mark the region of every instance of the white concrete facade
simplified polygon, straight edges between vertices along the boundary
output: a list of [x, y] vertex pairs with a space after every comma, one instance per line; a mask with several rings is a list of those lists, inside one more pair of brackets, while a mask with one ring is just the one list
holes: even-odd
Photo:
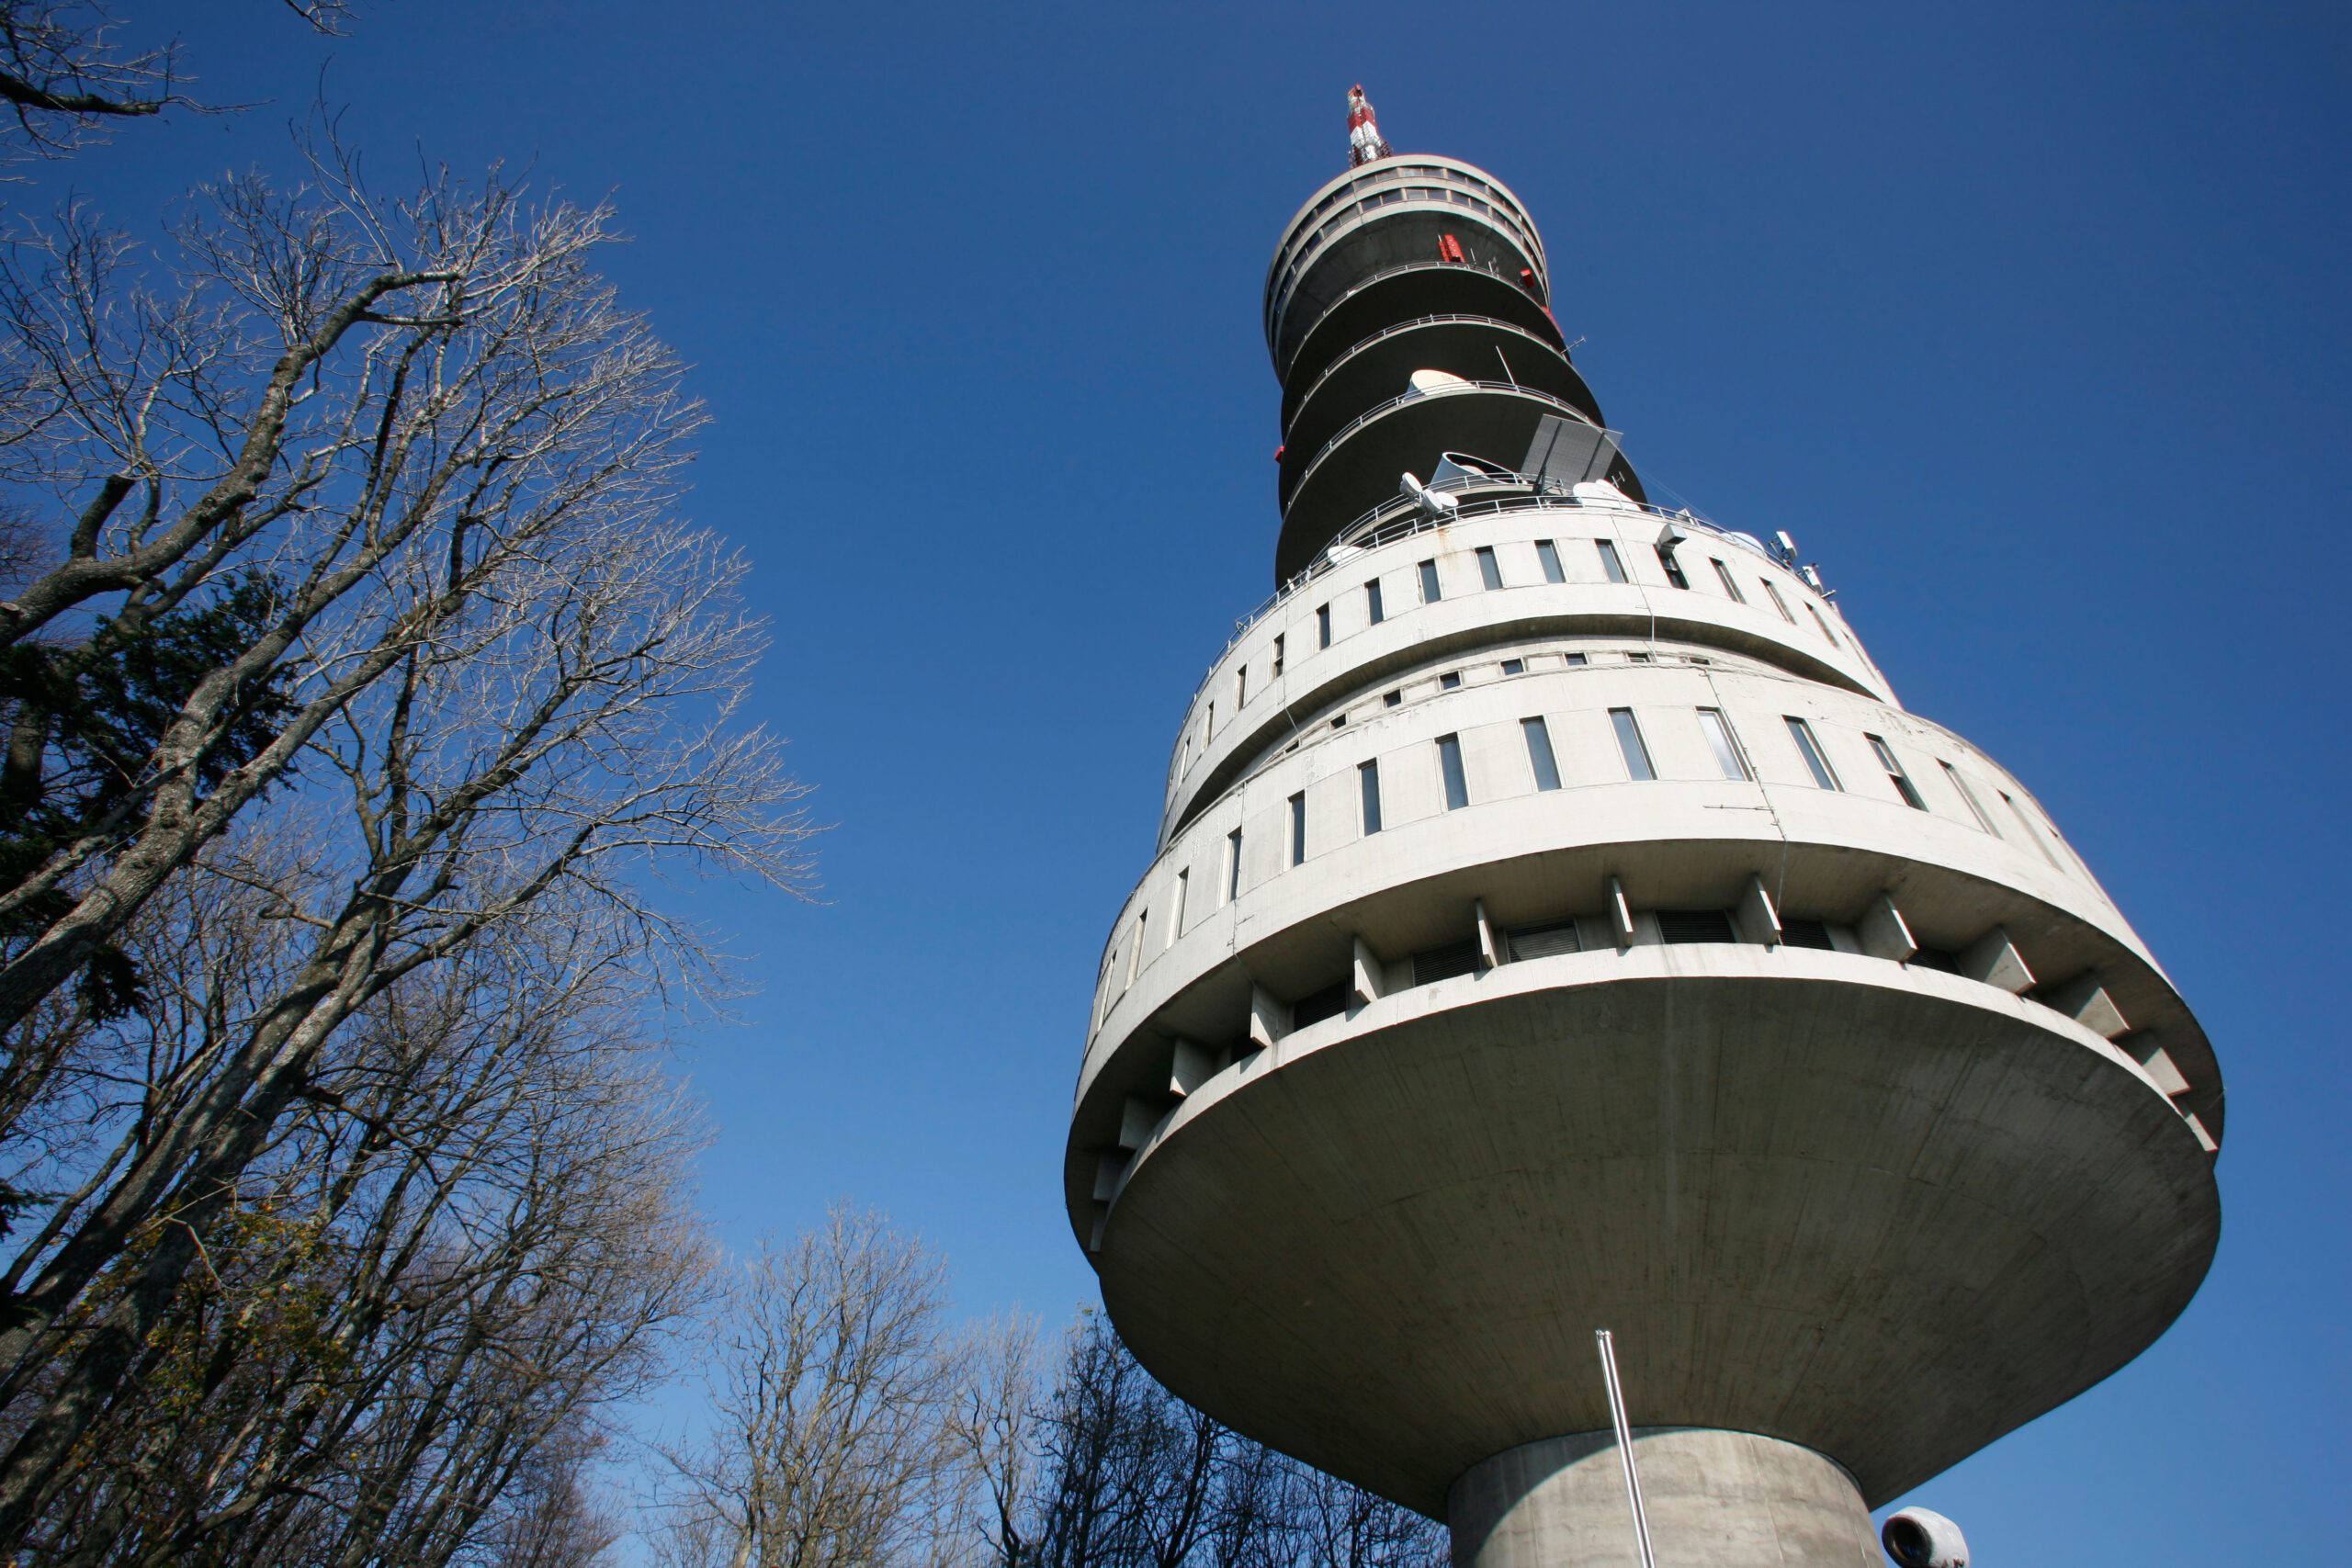
[[[1405, 502], [1362, 522], [1244, 624], [1195, 693], [1170, 759], [1158, 852], [1114, 919], [1101, 961], [1064, 1168], [1068, 1211], [1123, 1334], [1170, 1386], [1245, 1431], [1433, 1515], [1497, 1457], [1605, 1427], [1589, 1330], [1615, 1331], [1637, 1424], [1704, 1430], [1688, 1448], [1766, 1477], [1817, 1468], [1832, 1537], [1850, 1544], [1854, 1512], [1921, 1481], [2123, 1365], [2185, 1308], [2216, 1246], [2222, 1087], [2212, 1047], [2170, 980], [2025, 785], [1966, 739], [1908, 713], [1820, 584], [1753, 539], [1589, 485], [1564, 495], [1514, 480], [1466, 491], [1460, 515], [1431, 518]], [[1270, 277], [1270, 343], [1283, 281], [1331, 297], [1383, 251], [1350, 254], [1310, 201]], [[1456, 1552], [1491, 1568], [1549, 1550], [1521, 1530], [1510, 1553]], [[1523, 1517], [1566, 1518], [1589, 1475]]]

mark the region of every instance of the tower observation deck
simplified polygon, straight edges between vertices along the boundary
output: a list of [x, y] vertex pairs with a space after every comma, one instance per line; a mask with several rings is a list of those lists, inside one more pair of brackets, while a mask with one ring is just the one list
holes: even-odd
[[2223, 1089], [2211, 1045], [2168, 977], [2024, 784], [1965, 739], [1905, 710], [1831, 596], [1790, 547], [1648, 505], [1550, 312], [1552, 265], [1525, 207], [1491, 175], [1446, 157], [1377, 153], [1314, 195], [1281, 235], [1264, 299], [1265, 333], [1283, 392], [1276, 596], [1246, 618], [1195, 694], [1172, 751], [1156, 856], [1111, 926], [1091, 1017], [1064, 1165], [1068, 1213], [1121, 1334], [1170, 1387], [1244, 1432], [1450, 1523], [1463, 1568], [1634, 1562], [1592, 1331], [1614, 1331], [1659, 1562], [1875, 1563], [1868, 1511], [2100, 1381], [2144, 1349], [2188, 1305], [2217, 1247]]

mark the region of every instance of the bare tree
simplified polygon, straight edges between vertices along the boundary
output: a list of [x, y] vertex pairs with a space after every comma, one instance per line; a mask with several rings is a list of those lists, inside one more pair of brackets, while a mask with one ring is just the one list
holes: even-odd
[[1224, 1568], [1442, 1568], [1450, 1551], [1442, 1527], [1409, 1510], [1314, 1470], [1229, 1430], [1173, 1395], [1143, 1370], [1104, 1318], [1087, 1313], [1070, 1331], [1051, 1396], [1038, 1416], [1038, 1467], [1021, 1514], [1031, 1546], [1025, 1561], [1062, 1568], [1173, 1568], [1194, 1563]]
[[[636, 1022], [641, 993], [594, 910], [548, 908], [384, 994], [339, 1035], [278, 1141], [245, 1171], [235, 1204], [208, 1227], [203, 1267], [176, 1292], [119, 1396], [76, 1446], [22, 1546], [32, 1561], [62, 1563], [443, 1563], [499, 1551], [574, 1561], [604, 1529], [579, 1487], [601, 1409], [641, 1391], [658, 1371], [663, 1326], [698, 1305], [703, 1251], [684, 1205], [685, 1161], [696, 1139]], [[107, 1273], [77, 1316], [97, 1322], [137, 1265], [128, 1258]], [[235, 1004], [200, 964], [188, 982], [203, 1013]], [[233, 920], [215, 946], [238, 951]]]
[[[218, 959], [237, 979], [153, 1064], [138, 1063], [119, 1138], [48, 1188], [59, 1197], [0, 1277], [0, 1546], [18, 1540], [70, 1480], [76, 1447], [111, 1411], [293, 1116], [325, 1095], [319, 1075], [342, 1029], [546, 907], [580, 927], [611, 930], [632, 964], [677, 980], [703, 975], [700, 946], [647, 897], [651, 871], [678, 860], [803, 891], [808, 826], [773, 741], [735, 721], [762, 634], [733, 604], [740, 563], [675, 515], [679, 471], [700, 412], [678, 389], [678, 366], [591, 268], [611, 216], [438, 176], [406, 202], [374, 202], [347, 163], [321, 161], [315, 186], [283, 195], [251, 178], [219, 187], [177, 240], [175, 294], [78, 212], [22, 237], [0, 280], [0, 365], [13, 377], [0, 484], [88, 497], [54, 557], [0, 613], [12, 775], [0, 807], [0, 1021], [15, 1047], [0, 1081], [0, 1152], [31, 1169], [92, 1089], [142, 1045], [175, 965], [138, 963], [131, 928], [216, 846], [213, 872], [233, 880], [254, 842], [302, 844], [300, 868], [246, 877], [257, 901]], [[111, 988], [85, 979], [119, 961]]]
[[1025, 1568], [1036, 1556], [1032, 1505], [1036, 1475], [1043, 1388], [1036, 1319], [1016, 1314], [987, 1321], [970, 1331], [956, 1358], [959, 1374], [945, 1427], [956, 1464], [962, 1472], [970, 1524], [986, 1548], [987, 1560], [1001, 1568]]
[[824, 1225], [785, 1247], [766, 1247], [742, 1266], [728, 1299], [715, 1347], [711, 1431], [704, 1442], [668, 1453], [677, 1483], [660, 1551], [676, 1568], [867, 1568], [937, 1559], [943, 1517], [952, 1517], [957, 1468], [949, 1427], [959, 1391], [953, 1337], [946, 1332], [944, 1264], [917, 1240], [896, 1232], [880, 1216], [836, 1205]]
[[[183, 49], [176, 39], [155, 45], [124, 48], [116, 41], [120, 26], [108, 6], [95, 0], [0, 0], [0, 102], [11, 111], [0, 146], [55, 155], [96, 139], [109, 123], [157, 115], [171, 106], [198, 107], [179, 93], [187, 76]], [[351, 10], [347, 0], [280, 0], [285, 6], [321, 33], [337, 32]]]

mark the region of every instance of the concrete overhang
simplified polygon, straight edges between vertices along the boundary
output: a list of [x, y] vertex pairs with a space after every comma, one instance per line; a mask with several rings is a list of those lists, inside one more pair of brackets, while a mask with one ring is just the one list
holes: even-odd
[[2174, 1109], [2111, 1044], [2048, 1010], [1958, 977], [1845, 954], [1718, 944], [1566, 954], [1408, 989], [1298, 1032], [1196, 1088], [1146, 1141], [1118, 1187], [1094, 1256], [1107, 1307], [1146, 1365], [1192, 1403], [1298, 1457], [1433, 1515], [1463, 1471], [1518, 1443], [1607, 1426], [1590, 1331], [1613, 1329], [1637, 1424], [1749, 1430], [1803, 1444], [1846, 1464], [1876, 1506], [2103, 1379], [2152, 1342], [2185, 1308], [2211, 1263], [2221, 1219], [2211, 1163]]
[[[1499, 927], [1600, 911], [1613, 876], [1638, 908], [1728, 908], [1750, 875], [1769, 873], [1779, 908], [1843, 921], [1891, 888], [1920, 944], [1957, 951], [2004, 927], [2044, 980], [2097, 974], [2143, 1043], [2160, 1043], [2189, 1081], [2177, 1111], [2198, 1115], [2216, 1141], [2225, 1136], [2225, 1089], [2211, 1043], [2171, 982], [2118, 913], [2088, 886], [2063, 878], [2032, 892], [2002, 879], [2004, 850], [1962, 828], [1938, 836], [1942, 859], [1915, 838], [1905, 852], [1890, 850], [1879, 831], [1890, 821], [1919, 827], [1847, 795], [1770, 785], [1771, 812], [1738, 808], [1754, 792], [1732, 786], [1650, 784], [1588, 787], [1569, 818], [1544, 794], [1490, 805], [1476, 840], [1412, 825], [1380, 835], [1378, 868], [1363, 840], [1336, 852], [1313, 878], [1250, 894], [1174, 943], [1104, 1015], [1081, 1064], [1069, 1133], [1072, 1170], [1112, 1139], [1127, 1097], [1162, 1092], [1170, 1042], [1182, 1037], [1218, 1044], [1235, 1041], [1256, 986], [1286, 1001], [1345, 975], [1355, 940], [1393, 959], [1463, 937], [1475, 899]], [[1767, 960], [1808, 964], [1803, 949], [1754, 947]], [[1660, 788], [1680, 798], [1674, 815], [1653, 815]], [[1868, 957], [1858, 961], [1911, 974], [1903, 964]], [[1682, 949], [1703, 965], [1702, 944]]]

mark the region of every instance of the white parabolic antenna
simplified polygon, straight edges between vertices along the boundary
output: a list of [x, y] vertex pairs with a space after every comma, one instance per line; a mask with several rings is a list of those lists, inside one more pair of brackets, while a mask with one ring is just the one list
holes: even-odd
[[1422, 395], [1448, 389], [1469, 386], [1473, 384], [1464, 378], [1437, 369], [1423, 368], [1413, 371], [1410, 376], [1408, 396]]

